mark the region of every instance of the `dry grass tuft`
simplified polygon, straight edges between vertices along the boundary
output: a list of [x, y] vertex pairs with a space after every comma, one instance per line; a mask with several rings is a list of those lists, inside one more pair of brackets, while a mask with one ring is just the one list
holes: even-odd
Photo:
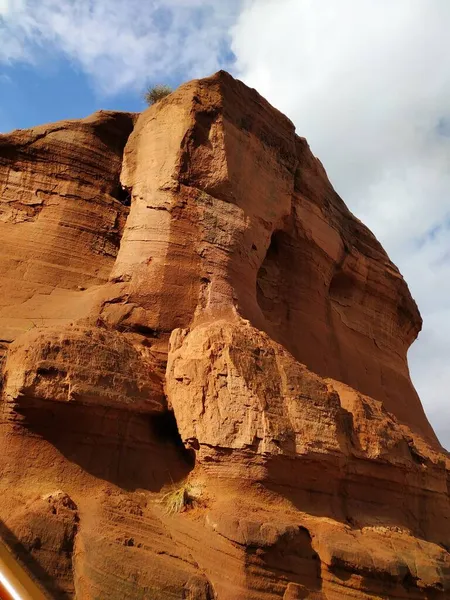
[[168, 514], [174, 514], [183, 512], [192, 507], [195, 503], [199, 501], [201, 494], [201, 488], [197, 485], [185, 482], [179, 486], [175, 487], [163, 496], [162, 501]]
[[168, 95], [173, 91], [168, 85], [158, 84], [159, 85], [152, 86], [148, 88], [144, 95], [144, 99], [149, 106], [154, 104]]

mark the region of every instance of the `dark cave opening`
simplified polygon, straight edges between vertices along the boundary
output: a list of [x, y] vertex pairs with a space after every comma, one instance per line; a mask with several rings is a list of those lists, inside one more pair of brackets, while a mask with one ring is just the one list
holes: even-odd
[[151, 420], [151, 427], [152, 433], [157, 441], [163, 443], [168, 443], [174, 446], [177, 450], [180, 456], [192, 470], [195, 465], [195, 451], [191, 449], [187, 449], [183, 442], [179, 432], [177, 422], [173, 411], [169, 410], [156, 415], [152, 415]]
[[131, 205], [132, 192], [131, 188], [124, 186], [119, 182], [115, 187], [111, 193], [111, 195], [116, 199], [123, 205], [127, 207]]

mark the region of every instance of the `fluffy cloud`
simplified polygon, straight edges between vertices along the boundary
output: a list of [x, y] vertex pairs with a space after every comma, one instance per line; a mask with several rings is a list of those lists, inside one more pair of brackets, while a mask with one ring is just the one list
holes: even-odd
[[313, 150], [323, 162], [333, 183], [353, 212], [373, 230], [403, 273], [424, 316], [424, 329], [409, 353], [411, 373], [428, 415], [443, 443], [450, 448], [450, 408], [448, 397], [450, 386], [450, 48], [447, 31], [450, 20], [450, 3], [445, 0], [305, 0], [260, 0], [246, 3], [234, 28], [232, 47], [237, 57], [237, 70], [244, 81], [256, 88], [294, 121], [300, 134], [307, 137]]
[[146, 81], [164, 81], [181, 73], [185, 79], [216, 71], [220, 65], [227, 63], [228, 30], [236, 13], [238, 0], [217, 3], [213, 0], [78, 0], [0, 0], [0, 62], [23, 61], [36, 63], [55, 52], [61, 52], [88, 76], [101, 93], [112, 94], [131, 88], [142, 88]]

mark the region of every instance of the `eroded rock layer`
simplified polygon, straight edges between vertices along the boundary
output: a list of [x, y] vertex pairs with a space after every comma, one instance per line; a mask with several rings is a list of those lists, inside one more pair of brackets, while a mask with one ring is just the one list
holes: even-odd
[[450, 460], [433, 433], [409, 377], [406, 353], [421, 328], [421, 317], [401, 275], [372, 234], [349, 211], [333, 189], [322, 166], [289, 120], [252, 90], [222, 71], [209, 78], [189, 82], [140, 115], [100, 112], [84, 120], [64, 122], [0, 136], [0, 340], [2, 368], [0, 438], [1, 537], [52, 597], [86, 599], [323, 600], [450, 597]]
[[10, 342], [22, 332], [32, 327], [53, 324], [61, 325], [86, 316], [90, 310], [93, 289], [107, 280], [116, 257], [128, 209], [114, 198], [121, 195], [120, 175], [123, 149], [133, 126], [134, 114], [101, 111], [81, 121], [67, 121], [14, 132], [0, 136], [0, 343]]

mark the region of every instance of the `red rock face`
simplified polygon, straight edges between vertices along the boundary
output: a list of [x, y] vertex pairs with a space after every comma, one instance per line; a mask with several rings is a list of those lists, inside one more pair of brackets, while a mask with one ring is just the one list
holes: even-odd
[[248, 87], [221, 72], [210, 78], [189, 82], [139, 116], [102, 112], [87, 118], [0, 137], [2, 234], [0, 324], [3, 364], [0, 440], [2, 536], [34, 575], [56, 597], [218, 600], [444, 598], [450, 596], [450, 557], [449, 458], [436, 439], [409, 378], [406, 353], [421, 327], [421, 318], [402, 277], [372, 234], [352, 215], [334, 191], [323, 168], [291, 122]]
[[0, 225], [1, 231], [0, 264], [0, 343], [4, 345], [12, 341], [21, 333], [33, 327], [64, 324], [88, 315], [92, 301], [89, 291], [107, 280], [116, 257], [128, 209], [114, 199], [121, 189], [119, 180], [123, 149], [133, 125], [134, 114], [100, 112], [80, 121], [66, 121], [0, 136]]

